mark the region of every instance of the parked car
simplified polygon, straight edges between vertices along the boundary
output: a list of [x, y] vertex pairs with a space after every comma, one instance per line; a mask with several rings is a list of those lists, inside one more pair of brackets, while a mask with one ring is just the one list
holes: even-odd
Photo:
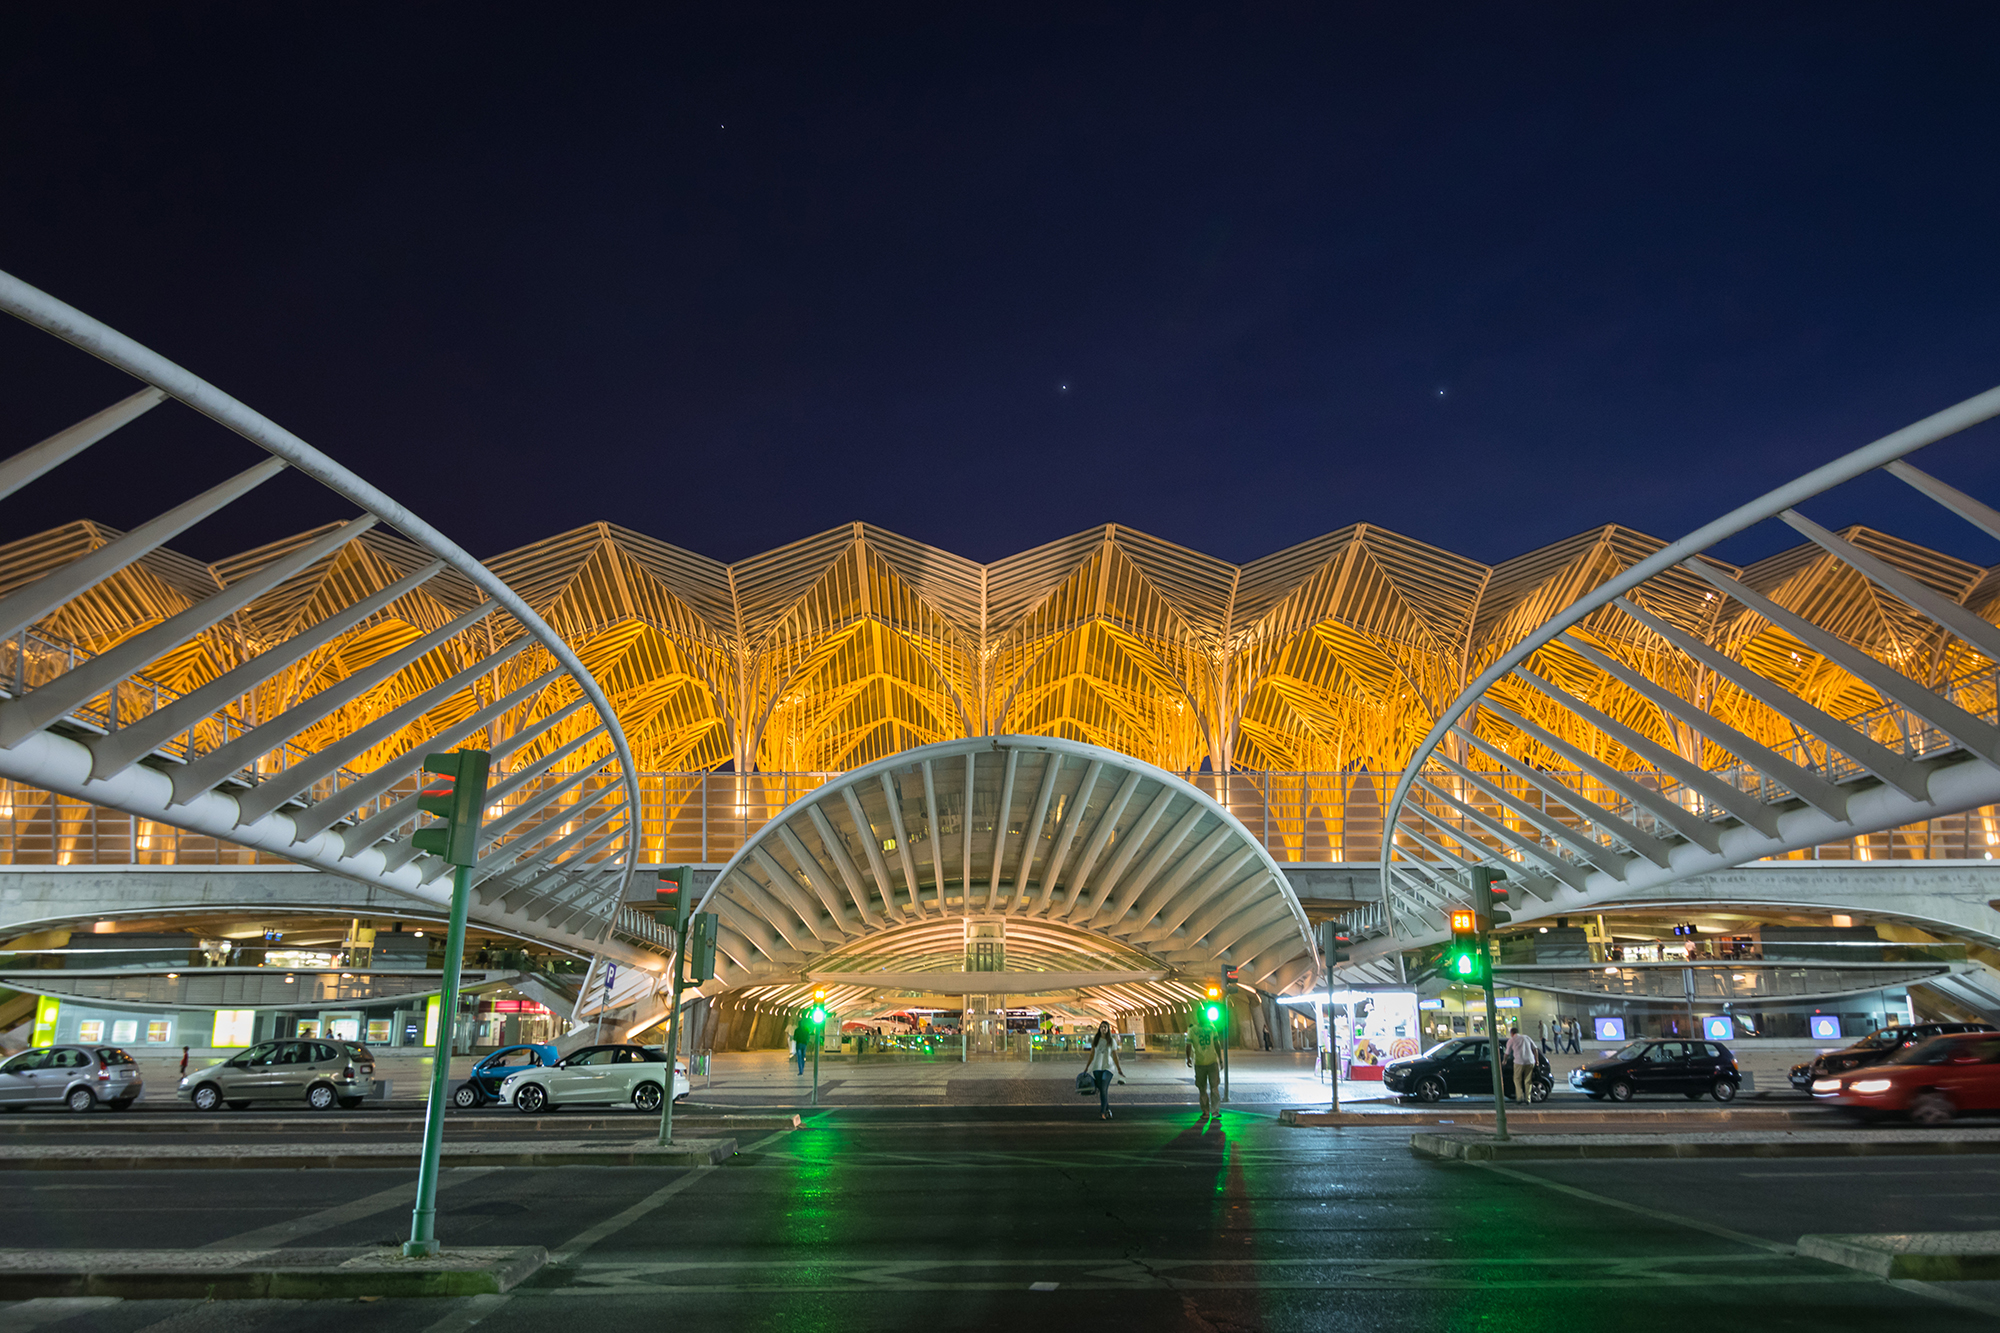
[[350, 1109], [359, 1106], [373, 1088], [373, 1063], [365, 1048], [347, 1042], [315, 1039], [265, 1042], [188, 1075], [180, 1081], [176, 1096], [204, 1112], [225, 1106], [238, 1110], [254, 1101], [303, 1101], [312, 1109], [325, 1110], [337, 1105]]
[[502, 1048], [490, 1053], [477, 1062], [453, 1095], [453, 1105], [461, 1109], [473, 1109], [498, 1100], [502, 1083], [509, 1075], [531, 1068], [555, 1065], [561, 1059], [556, 1047], [542, 1044], [524, 1044]]
[[1961, 1111], [2000, 1109], [2000, 1031], [1977, 1030], [1937, 1035], [1915, 1047], [1898, 1050], [1886, 1061], [1817, 1080], [1811, 1089], [1816, 1099], [1846, 1108], [1865, 1120], [1900, 1114], [1923, 1126], [1944, 1125]]
[[55, 1046], [30, 1049], [0, 1063], [0, 1110], [17, 1112], [35, 1105], [64, 1106], [75, 1112], [88, 1111], [101, 1102], [115, 1110], [127, 1109], [144, 1095], [143, 1077], [135, 1060], [124, 1050], [114, 1047]]
[[[1493, 1095], [1487, 1039], [1483, 1037], [1453, 1038], [1437, 1045], [1419, 1055], [1394, 1059], [1382, 1068], [1385, 1089], [1424, 1102], [1435, 1102], [1451, 1095]], [[1545, 1102], [1554, 1085], [1545, 1052], [1538, 1055], [1536, 1074], [1531, 1083], [1531, 1102]]]
[[1799, 1091], [1811, 1091], [1815, 1081], [1886, 1061], [1900, 1051], [1911, 1049], [1939, 1035], [1997, 1030], [1991, 1024], [1979, 1022], [1929, 1022], [1920, 1024], [1885, 1027], [1845, 1049], [1823, 1054], [1808, 1062], [1794, 1066], [1788, 1075], [1792, 1086]]
[[1569, 1084], [1594, 1100], [1628, 1101], [1636, 1095], [1680, 1094], [1693, 1101], [1707, 1093], [1720, 1103], [1733, 1100], [1742, 1084], [1737, 1058], [1724, 1046], [1707, 1040], [1636, 1040], [1610, 1056], [1571, 1071]]
[[[660, 1111], [666, 1056], [660, 1048], [620, 1044], [584, 1047], [550, 1065], [522, 1069], [506, 1076], [500, 1086], [499, 1099], [526, 1113], [549, 1111], [571, 1104], [629, 1105], [643, 1112]], [[678, 1101], [691, 1089], [684, 1062], [677, 1060], [673, 1070], [673, 1094]]]

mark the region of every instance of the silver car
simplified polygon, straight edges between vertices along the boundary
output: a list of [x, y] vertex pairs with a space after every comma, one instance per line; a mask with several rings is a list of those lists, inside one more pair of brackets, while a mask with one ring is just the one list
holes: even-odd
[[31, 1049], [0, 1063], [0, 1111], [22, 1111], [33, 1105], [64, 1106], [75, 1112], [88, 1111], [100, 1102], [120, 1111], [129, 1107], [143, 1095], [143, 1079], [136, 1061], [122, 1049], [111, 1047], [54, 1046]]
[[373, 1065], [360, 1063], [355, 1052], [360, 1049], [344, 1042], [302, 1039], [263, 1042], [228, 1059], [191, 1073], [181, 1080], [176, 1095], [202, 1111], [212, 1111], [226, 1105], [235, 1110], [259, 1100], [302, 1101], [315, 1110], [358, 1107], [373, 1088]]

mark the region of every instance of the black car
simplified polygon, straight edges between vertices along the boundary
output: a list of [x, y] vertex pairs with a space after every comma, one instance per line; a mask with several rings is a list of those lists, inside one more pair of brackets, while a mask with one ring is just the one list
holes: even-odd
[[1929, 1022], [1882, 1028], [1848, 1048], [1818, 1056], [1812, 1061], [1794, 1066], [1789, 1072], [1789, 1081], [1796, 1090], [1808, 1092], [1816, 1079], [1835, 1075], [1888, 1060], [1899, 1051], [1910, 1049], [1938, 1035], [1995, 1030], [1992, 1024], [1972, 1022]]
[[[1382, 1070], [1385, 1089], [1423, 1102], [1435, 1102], [1451, 1095], [1492, 1095], [1491, 1066], [1486, 1037], [1448, 1039], [1419, 1055], [1390, 1061]], [[1531, 1102], [1544, 1102], [1554, 1086], [1546, 1056], [1538, 1053], [1537, 1070], [1531, 1085]]]
[[1596, 1101], [1608, 1098], [1622, 1102], [1644, 1094], [1680, 1094], [1693, 1101], [1706, 1093], [1722, 1103], [1732, 1100], [1741, 1086], [1741, 1075], [1735, 1056], [1724, 1046], [1707, 1040], [1636, 1040], [1612, 1055], [1570, 1072], [1570, 1085]]

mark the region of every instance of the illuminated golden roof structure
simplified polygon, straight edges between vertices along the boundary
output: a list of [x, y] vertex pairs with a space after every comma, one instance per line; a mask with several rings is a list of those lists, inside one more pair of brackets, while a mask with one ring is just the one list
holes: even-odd
[[[842, 771], [933, 741], [988, 734], [1053, 735], [1119, 751], [1171, 771], [1398, 769], [1463, 683], [1562, 607], [1664, 545], [1632, 530], [1606, 526], [1492, 567], [1367, 525], [1356, 525], [1239, 567], [1112, 524], [986, 566], [858, 523], [729, 566], [608, 524], [592, 524], [486, 562], [570, 643], [612, 699], [642, 770]], [[1916, 675], [1954, 678], [1984, 661], [1958, 641], [1929, 632], [1845, 565], [1806, 545], [1743, 568], [1716, 567]], [[182, 691], [214, 676], [259, 641], [303, 630], [325, 613], [319, 590], [337, 584], [348, 597], [388, 585], [416, 558], [394, 536], [370, 531], [141, 674]], [[39, 622], [46, 637], [98, 654], [322, 534], [317, 530], [207, 566], [162, 549]], [[1717, 601], [1685, 576], [1686, 621], [1836, 717], [1879, 702], [1861, 681], [1736, 603]], [[1847, 528], [1845, 538], [1990, 621], [2000, 609], [2000, 573], [1864, 528]], [[413, 638], [448, 619], [454, 607], [433, 597], [409, 598], [331, 647], [310, 669], [343, 676], [394, 640]], [[0, 547], [0, 594], [118, 534], [82, 520]], [[1608, 674], [1571, 655], [1564, 681], [1664, 744], [1687, 748], [1691, 737]], [[1632, 663], [1678, 693], [1702, 688], [1675, 656], [1637, 648]], [[1729, 718], [1750, 734], [1788, 740], [1788, 724], [1742, 695]], [[419, 672], [355, 703], [360, 711], [385, 709], [429, 677]], [[287, 678], [268, 687], [276, 699], [297, 689]]]

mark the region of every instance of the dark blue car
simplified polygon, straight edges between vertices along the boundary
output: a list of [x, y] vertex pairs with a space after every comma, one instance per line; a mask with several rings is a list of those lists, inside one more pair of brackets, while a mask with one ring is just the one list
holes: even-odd
[[495, 1102], [500, 1083], [508, 1076], [526, 1068], [543, 1067], [555, 1064], [560, 1057], [554, 1045], [525, 1044], [502, 1048], [489, 1054], [476, 1063], [465, 1081], [459, 1085], [453, 1096], [453, 1105], [461, 1109], [472, 1109]]

